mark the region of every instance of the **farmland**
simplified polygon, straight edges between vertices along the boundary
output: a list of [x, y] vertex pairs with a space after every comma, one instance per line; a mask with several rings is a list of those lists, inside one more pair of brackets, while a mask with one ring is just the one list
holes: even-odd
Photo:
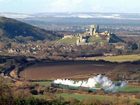
[[[62, 97], [65, 101], [72, 102], [67, 99], [77, 100], [81, 102], [94, 102], [92, 101], [99, 102], [107, 102], [115, 104], [117, 102], [113, 100], [119, 100], [118, 103], [128, 102], [130, 105], [135, 103], [139, 103], [139, 98], [140, 88], [138, 80], [139, 82], [139, 73], [140, 75], [139, 68], [140, 68], [139, 61], [135, 62], [118, 62], [120, 63], [114, 62], [100, 61], [96, 61], [88, 60], [90, 61], [83, 60], [79, 61], [79, 60], [74, 61], [74, 60], [70, 61], [70, 60], [65, 61], [61, 60], [62, 61], [55, 61], [44, 60], [40, 61], [34, 61], [34, 63], [30, 63], [33, 65], [26, 66], [25, 69], [21, 70], [19, 73], [20, 77], [25, 79], [25, 81], [28, 80], [27, 84], [26, 86], [23, 80], [22, 84], [26, 87], [24, 87], [30, 93], [31, 91], [32, 96], [38, 99], [53, 99], [57, 98], [58, 99]], [[98, 74], [104, 74], [110, 78], [111, 80], [116, 81], [122, 80], [122, 76], [123, 77], [123, 81], [126, 80], [133, 80], [132, 83], [128, 83], [127, 87], [120, 88], [118, 93], [106, 93], [101, 90], [101, 91], [95, 93], [82, 90], [77, 90], [61, 89], [52, 87], [51, 84], [52, 80], [60, 78], [66, 79], [65, 78], [71, 79], [76, 81], [81, 80], [87, 80], [87, 78], [94, 76]]]
[[77, 64], [76, 65], [76, 61], [75, 63], [65, 64], [64, 63], [58, 64], [53, 64], [49, 65], [46, 63], [42, 64], [38, 64], [31, 66], [27, 68], [23, 71], [21, 71], [20, 76], [28, 80], [53, 80], [59, 78], [63, 78], [80, 79], [86, 79], [97, 74], [105, 74], [111, 72], [117, 72], [118, 70], [122, 71], [133, 70], [138, 70], [140, 67], [140, 65], [136, 64], [133, 64], [129, 63], [129, 65], [126, 63], [119, 64], [115, 63], [109, 63], [111, 64], [105, 63], [100, 64], [100, 62], [96, 64], [92, 63], [93, 62], [89, 63], [86, 64], [86, 62], [79, 64], [81, 63]]
[[123, 55], [113, 56], [99, 57], [93, 57], [85, 58], [83, 59], [90, 60], [103, 60], [113, 62], [125, 62], [136, 61], [140, 60], [140, 54], [135, 54], [131, 55]]
[[[26, 78], [27, 79], [44, 80], [42, 79], [46, 80], [51, 79], [51, 80], [59, 78], [71, 78], [76, 76], [76, 78], [80, 77], [82, 78], [86, 78], [94, 74], [95, 73], [103, 73], [105, 72], [113, 69], [113, 64], [112, 66], [110, 65], [90, 64], [78, 64], [76, 65], [61, 65], [47, 66], [43, 65], [45, 66], [33, 66], [26, 69], [22, 72], [21, 73], [20, 75]], [[39, 73], [40, 75], [37, 74]]]

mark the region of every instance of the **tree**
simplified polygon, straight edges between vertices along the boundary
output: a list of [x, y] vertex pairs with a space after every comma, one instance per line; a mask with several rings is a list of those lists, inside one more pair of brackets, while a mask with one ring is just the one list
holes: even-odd
[[135, 43], [133, 43], [132, 46], [132, 50], [137, 50], [138, 49], [138, 45]]

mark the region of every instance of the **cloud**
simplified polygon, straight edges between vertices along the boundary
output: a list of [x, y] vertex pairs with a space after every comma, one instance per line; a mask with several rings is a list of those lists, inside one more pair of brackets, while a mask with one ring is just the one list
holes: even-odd
[[101, 0], [52, 0], [50, 1], [49, 10], [51, 12], [57, 12], [55, 11], [62, 12], [91, 12], [104, 11], [105, 7], [104, 9], [105, 6], [103, 5], [107, 3], [104, 1], [104, 2]]
[[0, 0], [0, 2], [4, 2], [6, 0]]
[[13, 0], [0, 0], [1, 3], [5, 3], [10, 2]]
[[80, 9], [79, 7], [82, 5], [84, 5], [82, 4], [86, 1], [84, 0], [52, 0], [49, 6], [50, 6], [50, 11], [54, 12], [55, 11], [64, 12], [69, 11], [73, 11], [77, 10], [77, 12], [79, 8]]
[[10, 1], [12, 0], [0, 0], [0, 2], [5, 2]]

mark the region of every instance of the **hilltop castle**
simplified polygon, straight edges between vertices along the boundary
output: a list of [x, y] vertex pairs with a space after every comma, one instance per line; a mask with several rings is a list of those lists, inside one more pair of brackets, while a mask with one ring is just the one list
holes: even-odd
[[100, 33], [100, 29], [98, 25], [93, 25], [89, 26], [88, 30], [87, 28], [85, 32], [77, 34], [78, 35], [67, 35], [63, 37], [60, 41], [62, 44], [63, 42], [69, 44], [84, 45], [98, 45], [96, 44], [103, 46], [110, 43], [114, 43], [123, 42], [123, 40], [114, 34], [107, 31], [101, 32]]
[[106, 31], [104, 32], [100, 32], [99, 27], [98, 25], [91, 25], [89, 29], [86, 29], [86, 32], [83, 33], [78, 35], [78, 37], [76, 43], [77, 45], [84, 44], [92, 44], [96, 42], [97, 40], [98, 42], [101, 41], [100, 43], [102, 43], [101, 39], [102, 40], [106, 40], [108, 43], [110, 38], [110, 33]]

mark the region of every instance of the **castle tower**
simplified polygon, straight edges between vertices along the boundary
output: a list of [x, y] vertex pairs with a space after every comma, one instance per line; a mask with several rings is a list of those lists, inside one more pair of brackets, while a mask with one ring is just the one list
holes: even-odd
[[99, 26], [97, 25], [91, 25], [90, 28], [90, 35], [92, 36], [96, 34], [97, 33], [99, 33]]
[[82, 41], [82, 36], [80, 35], [78, 35], [78, 37], [76, 41], [76, 45], [79, 45]]
[[93, 36], [95, 28], [94, 25], [91, 25], [90, 28], [90, 35]]
[[96, 25], [96, 33], [99, 33], [99, 25]]

